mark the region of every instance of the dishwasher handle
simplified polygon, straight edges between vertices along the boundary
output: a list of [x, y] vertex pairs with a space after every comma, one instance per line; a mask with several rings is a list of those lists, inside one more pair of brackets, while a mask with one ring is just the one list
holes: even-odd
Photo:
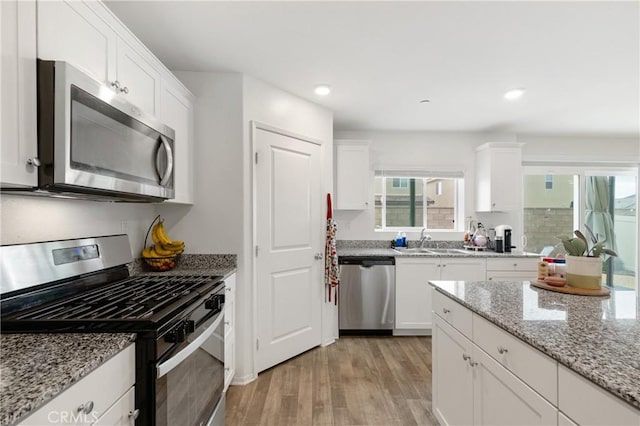
[[354, 265], [361, 266], [367, 268], [374, 266], [385, 265], [395, 265], [395, 257], [370, 257], [366, 258], [362, 257], [342, 257], [338, 259], [340, 265]]

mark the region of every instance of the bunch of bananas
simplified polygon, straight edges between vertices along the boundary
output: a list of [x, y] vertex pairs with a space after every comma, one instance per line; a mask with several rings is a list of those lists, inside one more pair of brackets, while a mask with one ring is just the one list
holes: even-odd
[[172, 269], [175, 265], [175, 258], [184, 251], [185, 245], [184, 241], [171, 240], [167, 235], [164, 228], [163, 220], [161, 218], [153, 227], [151, 231], [151, 235], [154, 245], [143, 248], [142, 255], [148, 265], [154, 269], [163, 271]]

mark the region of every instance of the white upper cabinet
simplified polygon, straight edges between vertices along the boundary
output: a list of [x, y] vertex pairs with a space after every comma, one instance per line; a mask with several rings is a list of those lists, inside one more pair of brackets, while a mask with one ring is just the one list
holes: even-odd
[[334, 142], [335, 148], [335, 182], [336, 202], [334, 208], [344, 210], [364, 210], [369, 208], [370, 188], [373, 181], [370, 168], [370, 141], [337, 140]]
[[56, 60], [64, 60], [92, 75], [97, 80], [109, 83], [115, 81], [116, 67], [117, 35], [85, 2], [76, 1], [37, 1], [37, 8], [37, 55], [39, 59]]
[[193, 125], [193, 97], [189, 92], [173, 84], [163, 81], [163, 87], [161, 99], [161, 120], [175, 131], [174, 150], [175, 174], [174, 179], [175, 197], [170, 202], [189, 204], [193, 204], [193, 175], [192, 171], [193, 161], [193, 137], [192, 133]]
[[[37, 56], [42, 59], [67, 61], [74, 66], [80, 68], [98, 80], [110, 85], [116, 92], [147, 113], [155, 116], [159, 115], [163, 66], [121, 23], [106, 7], [103, 3], [94, 1], [82, 1], [59, 0], [55, 1], [38, 1], [38, 17]], [[164, 70], [166, 74], [171, 75], [168, 71]]]
[[37, 154], [37, 105], [36, 58], [65, 61], [87, 73], [97, 80], [109, 85], [118, 93], [145, 112], [157, 117], [175, 131], [174, 155], [175, 159], [175, 202], [193, 204], [193, 131], [194, 97], [185, 87], [120, 21], [102, 2], [74, 0], [36, 1], [1, 1], [2, 37], [2, 119], [0, 128], [2, 137], [2, 187], [32, 187], [37, 185], [36, 168], [28, 165]]
[[0, 1], [0, 37], [2, 56], [2, 66], [0, 72], [0, 101], [1, 181], [3, 187], [32, 187], [37, 185], [37, 170], [32, 164], [37, 155], [36, 134], [37, 105], [36, 82], [36, 1]]
[[521, 151], [523, 143], [486, 143], [476, 149], [476, 211], [481, 212], [516, 211], [522, 208], [522, 178]]
[[117, 45], [117, 69], [116, 80], [118, 83], [120, 93], [124, 93], [129, 101], [143, 110], [153, 115], [157, 115], [160, 107], [161, 85], [161, 75], [158, 69], [137, 52], [124, 41], [119, 39]]

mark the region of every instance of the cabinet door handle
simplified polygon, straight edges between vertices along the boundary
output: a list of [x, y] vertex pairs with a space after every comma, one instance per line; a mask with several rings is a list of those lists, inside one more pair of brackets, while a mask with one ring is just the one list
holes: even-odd
[[230, 321], [224, 321], [225, 326], [226, 325], [229, 325], [230, 323]]
[[516, 267], [519, 265], [516, 263], [514, 263], [513, 266]]
[[464, 353], [462, 355], [463, 360], [466, 361], [470, 360], [471, 358], [471, 356]]
[[451, 311], [449, 309], [445, 308], [443, 308], [443, 313], [446, 314], [450, 313]]
[[508, 349], [501, 346], [498, 347], [498, 351], [500, 354], [504, 354], [508, 352]]
[[136, 420], [138, 418], [140, 410], [138, 409], [136, 409], [132, 411], [129, 411], [128, 417], [134, 419], [132, 420]]
[[77, 409], [78, 412], [85, 414], [89, 414], [93, 411], [94, 403], [91, 399], [83, 404], [80, 405]]
[[111, 82], [110, 85], [112, 87], [116, 89], [120, 89], [121, 84], [120, 83], [120, 82], [116, 80], [116, 81]]
[[473, 361], [470, 358], [469, 363], [471, 367], [474, 367], [478, 365], [478, 363]]
[[129, 92], [129, 91], [128, 87], [124, 86], [126, 87], [123, 87], [119, 89], [121, 93], [123, 93], [128, 94]]

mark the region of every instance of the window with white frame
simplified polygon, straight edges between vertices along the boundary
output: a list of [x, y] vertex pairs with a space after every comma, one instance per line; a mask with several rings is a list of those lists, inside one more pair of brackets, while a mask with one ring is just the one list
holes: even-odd
[[375, 178], [375, 230], [418, 230], [424, 228], [431, 231], [461, 231], [462, 220], [458, 220], [462, 210], [460, 201], [463, 193], [463, 176], [461, 172], [394, 171], [387, 170], [377, 170]]

